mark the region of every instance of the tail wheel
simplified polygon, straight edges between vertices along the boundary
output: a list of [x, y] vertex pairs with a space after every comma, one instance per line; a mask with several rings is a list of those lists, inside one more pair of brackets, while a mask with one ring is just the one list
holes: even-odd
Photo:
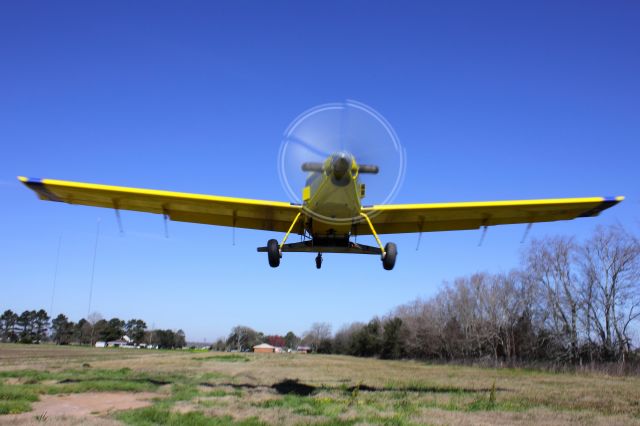
[[392, 270], [395, 264], [397, 255], [397, 247], [395, 243], [387, 243], [385, 246], [385, 255], [382, 260], [384, 270]]
[[269, 265], [274, 268], [279, 266], [281, 257], [280, 252], [279, 246], [277, 240], [272, 239], [267, 242], [267, 251], [268, 255]]
[[316, 264], [316, 268], [319, 269], [321, 268], [323, 259], [321, 253], [318, 253], [317, 257], [315, 258]]

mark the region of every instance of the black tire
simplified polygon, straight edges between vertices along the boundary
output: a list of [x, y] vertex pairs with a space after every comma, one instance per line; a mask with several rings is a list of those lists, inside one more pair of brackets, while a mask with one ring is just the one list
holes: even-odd
[[279, 266], [280, 262], [280, 252], [278, 242], [274, 239], [270, 239], [267, 244], [267, 251], [268, 255], [269, 265], [274, 268]]
[[397, 247], [395, 243], [387, 243], [385, 246], [385, 256], [382, 260], [384, 270], [392, 270], [395, 264], [397, 255]]
[[317, 256], [315, 259], [316, 263], [316, 267], [317, 269], [321, 269], [322, 263], [323, 260], [321, 256]]

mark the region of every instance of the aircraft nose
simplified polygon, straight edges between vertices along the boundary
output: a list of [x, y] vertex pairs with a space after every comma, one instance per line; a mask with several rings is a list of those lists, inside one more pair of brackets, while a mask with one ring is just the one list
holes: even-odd
[[335, 155], [332, 161], [332, 168], [333, 174], [336, 179], [341, 180], [349, 170], [351, 166], [352, 161], [350, 155], [343, 153]]

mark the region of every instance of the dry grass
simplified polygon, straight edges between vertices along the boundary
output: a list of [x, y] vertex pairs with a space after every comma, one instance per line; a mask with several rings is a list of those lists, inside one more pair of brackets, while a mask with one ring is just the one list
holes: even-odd
[[[97, 424], [118, 420], [130, 424], [229, 424], [237, 422], [248, 424], [575, 424], [640, 424], [640, 377], [615, 377], [597, 373], [559, 374], [524, 370], [432, 365], [410, 361], [387, 361], [337, 356], [275, 354], [246, 354], [246, 361], [213, 354], [184, 351], [158, 351], [42, 346], [0, 345], [0, 402], [24, 401], [23, 410], [39, 395], [64, 391], [81, 392], [86, 388], [105, 392], [114, 386], [121, 391], [129, 382], [141, 386], [140, 390], [156, 392], [156, 401], [152, 407], [100, 416], [91, 415], [90, 421]], [[61, 378], [76, 377], [82, 381], [74, 387], [59, 383]], [[47, 418], [47, 423], [60, 422], [58, 418]], [[0, 423], [8, 421], [8, 416], [0, 416]], [[40, 423], [33, 412], [32, 422]], [[495, 382], [495, 398], [490, 397]]]

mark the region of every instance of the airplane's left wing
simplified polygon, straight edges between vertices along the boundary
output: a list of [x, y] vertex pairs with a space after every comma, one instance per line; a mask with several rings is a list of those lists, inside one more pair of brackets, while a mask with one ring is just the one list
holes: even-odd
[[[546, 222], [596, 216], [602, 211], [622, 201], [624, 197], [600, 197], [524, 200], [491, 201], [487, 202], [466, 202], [415, 204], [377, 205], [363, 208], [363, 212], [370, 217], [377, 233], [382, 234], [439, 231], [465, 230], [476, 229], [484, 226], [523, 223]], [[357, 227], [358, 234], [370, 234], [370, 228], [361, 222]]]
[[297, 215], [301, 210], [301, 206], [283, 202], [239, 198], [175, 192], [65, 181], [60, 180], [19, 177], [20, 181], [35, 192], [43, 200], [124, 210], [129, 210], [167, 215], [171, 220], [252, 229], [286, 232]]

